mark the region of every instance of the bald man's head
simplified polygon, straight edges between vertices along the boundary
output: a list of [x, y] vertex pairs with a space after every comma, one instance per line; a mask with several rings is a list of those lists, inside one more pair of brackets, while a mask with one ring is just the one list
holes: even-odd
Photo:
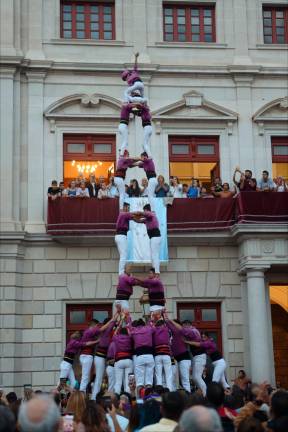
[[33, 398], [27, 402], [22, 404], [20, 408], [19, 415], [19, 423], [21, 427], [21, 432], [53, 432], [58, 430], [59, 423], [60, 419], [60, 413], [58, 408], [53, 399], [45, 395], [41, 395]]
[[179, 428], [180, 432], [191, 432], [189, 431], [198, 432], [221, 432], [223, 431], [220, 419], [217, 413], [214, 409], [203, 407], [205, 406], [195, 406], [185, 411], [182, 415], [179, 422]]

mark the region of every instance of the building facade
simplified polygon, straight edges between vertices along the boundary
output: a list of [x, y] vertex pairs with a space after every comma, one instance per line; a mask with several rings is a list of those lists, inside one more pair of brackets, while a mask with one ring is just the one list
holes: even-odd
[[[271, 0], [172, 0], [63, 1], [59, 0], [1, 0], [1, 66], [0, 70], [1, 138], [0, 168], [1, 182], [1, 239], [0, 310], [1, 336], [0, 385], [18, 390], [30, 382], [34, 387], [49, 388], [57, 383], [59, 364], [68, 332], [93, 316], [102, 317], [110, 313], [117, 281], [118, 256], [112, 237], [68, 237], [60, 239], [46, 234], [47, 189], [53, 179], [68, 181], [75, 175], [75, 163], [88, 170], [99, 161], [97, 175], [112, 172], [119, 148], [118, 125], [124, 84], [120, 75], [124, 67], [132, 65], [135, 52], [140, 51], [139, 64], [153, 118], [152, 151], [159, 175], [177, 175], [187, 182], [193, 175], [209, 185], [212, 175], [220, 175], [223, 181], [231, 182], [235, 166], [251, 169], [256, 179], [265, 168], [274, 176], [288, 177], [288, 51], [288, 2]], [[287, 315], [288, 256], [288, 224], [235, 225], [228, 231], [198, 232], [168, 236], [170, 261], [161, 271], [171, 315], [190, 316], [202, 328], [208, 328], [218, 339], [229, 365], [229, 379], [233, 379], [239, 369], [245, 369], [254, 379], [275, 382], [275, 371], [269, 286], [279, 287], [284, 299], [282, 304], [276, 287], [272, 300], [281, 304], [283, 312]], [[132, 155], [140, 153], [143, 129], [139, 120], [131, 119], [129, 129], [129, 148]], [[141, 292], [136, 289], [133, 298], [133, 313], [142, 315], [138, 300]], [[129, 179], [139, 175], [136, 169], [129, 172]], [[277, 379], [285, 367], [280, 364]], [[141, 273], [144, 268], [136, 266], [135, 271]]]

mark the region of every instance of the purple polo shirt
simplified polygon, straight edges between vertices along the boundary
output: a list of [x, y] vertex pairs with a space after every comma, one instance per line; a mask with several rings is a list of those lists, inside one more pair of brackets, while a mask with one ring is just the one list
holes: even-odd
[[147, 158], [149, 159], [145, 159], [138, 164], [139, 168], [143, 168], [146, 174], [148, 181], [151, 177], [152, 178], [156, 177], [155, 165], [153, 159], [151, 158]]
[[114, 359], [115, 357], [115, 352], [116, 354], [115, 347], [115, 343], [112, 341], [109, 345], [107, 353], [107, 360]]
[[155, 355], [171, 355], [170, 344], [170, 335], [168, 327], [166, 325], [162, 325], [160, 326], [156, 326], [154, 327], [153, 340]]
[[166, 323], [168, 327], [172, 333], [172, 342], [171, 346], [173, 355], [176, 359], [181, 355], [188, 353], [188, 358], [189, 356], [187, 345], [184, 343], [183, 338], [183, 331], [177, 328], [171, 321], [167, 321]]
[[137, 68], [133, 68], [135, 69], [131, 70], [127, 78], [127, 82], [129, 86], [131, 86], [137, 81], [141, 81], [141, 79], [138, 71]]
[[126, 212], [120, 212], [117, 219], [116, 226], [116, 234], [128, 235], [127, 234], [127, 233], [129, 229], [129, 221], [133, 219], [133, 217], [132, 213]]
[[152, 327], [149, 325], [144, 325], [146, 326], [134, 327], [130, 327], [129, 329], [133, 340], [134, 346], [134, 351], [136, 355], [147, 354], [153, 354], [153, 335], [155, 331], [154, 327]]
[[68, 354], [68, 353], [72, 354], [76, 354], [77, 353], [79, 349], [83, 347], [83, 343], [82, 340], [70, 339], [67, 345], [65, 350], [65, 354], [64, 355]]
[[155, 213], [148, 211], [145, 210], [144, 212], [145, 222], [147, 230], [148, 231], [156, 229], [159, 229], [159, 225], [157, 217], [155, 214]]
[[135, 278], [125, 273], [120, 275], [119, 275], [117, 288], [116, 295], [116, 299], [119, 300], [129, 300], [129, 299], [133, 292], [133, 286], [138, 284]]
[[134, 162], [132, 158], [119, 157], [117, 164], [117, 170], [126, 170], [133, 165]]
[[116, 352], [115, 359], [117, 361], [123, 359], [132, 358], [132, 339], [130, 335], [116, 334], [115, 333], [112, 339], [112, 340], [115, 344], [115, 354]]
[[111, 340], [111, 332], [115, 324], [115, 321], [112, 321], [106, 329], [101, 334], [99, 342], [97, 346], [96, 352], [95, 355], [101, 357], [106, 357], [108, 348]]
[[[94, 340], [101, 332], [99, 327], [97, 325], [93, 327], [90, 327], [84, 331], [81, 341], [84, 343], [90, 341]], [[93, 353], [94, 347], [92, 346], [83, 346], [82, 351], [81, 349], [81, 354], [92, 355]]]

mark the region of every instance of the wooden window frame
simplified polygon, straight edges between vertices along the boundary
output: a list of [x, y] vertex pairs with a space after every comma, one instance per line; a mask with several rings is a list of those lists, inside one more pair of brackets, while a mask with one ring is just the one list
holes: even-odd
[[[219, 162], [219, 137], [215, 136], [179, 136], [169, 135], [168, 139], [169, 147], [169, 162]], [[189, 145], [189, 154], [178, 154], [176, 155], [172, 153], [173, 145], [178, 145], [185, 144]], [[198, 154], [197, 149], [198, 145], [214, 145], [214, 154], [209, 154], [205, 155], [201, 154]]]
[[[192, 323], [200, 332], [205, 331], [209, 332], [209, 331], [217, 333], [217, 348], [222, 352], [222, 334], [221, 311], [221, 302], [183, 302], [177, 302], [177, 317], [179, 320], [179, 310], [187, 310], [194, 309], [195, 319]], [[202, 309], [216, 309], [217, 319], [216, 321], [202, 321]]]
[[[61, 38], [69, 40], [70, 39], [84, 40], [87, 39], [96, 41], [101, 40], [108, 41], [115, 40], [115, 2], [112, 0], [99, 2], [95, 1], [67, 0], [61, 0], [60, 15], [60, 32]], [[90, 8], [92, 6], [99, 6], [99, 38], [95, 39], [91, 37], [91, 26], [90, 28], [91, 21], [90, 16], [92, 12]], [[63, 6], [66, 5], [71, 5], [72, 9], [71, 16], [72, 16], [71, 23], [72, 28], [71, 29], [72, 38], [65, 38], [63, 24], [64, 20], [63, 13], [64, 15]], [[84, 6], [84, 26], [85, 38], [77, 38], [76, 17], [77, 12], [76, 10], [76, 6]], [[112, 27], [111, 34], [112, 32], [111, 39], [104, 39], [104, 12], [103, 8], [107, 6], [111, 6], [111, 21]]]
[[[69, 334], [78, 330], [82, 331], [86, 329], [93, 317], [93, 311], [108, 311], [108, 317], [111, 318], [112, 314], [113, 302], [109, 303], [105, 303], [85, 304], [87, 303], [81, 304], [66, 304], [66, 339], [68, 339]], [[86, 319], [85, 323], [81, 324], [70, 324], [70, 311], [80, 311], [85, 309], [86, 315]]]
[[[288, 44], [288, 7], [286, 6], [280, 6], [274, 5], [276, 6], [263, 6], [262, 11], [263, 36], [263, 40], [264, 44], [270, 45], [273, 44], [279, 44], [283, 45]], [[278, 12], [279, 11], [283, 11], [284, 13], [284, 42], [278, 42], [277, 38], [276, 27], [276, 12]], [[264, 31], [265, 27], [271, 27], [269, 26], [265, 26], [264, 23], [264, 12], [265, 12], [267, 11], [271, 12], [272, 26], [272, 42], [265, 42], [265, 38]]]
[[284, 137], [271, 137], [271, 141], [272, 157], [272, 163], [282, 162], [283, 163], [287, 162], [288, 164], [288, 155], [274, 155], [274, 147], [279, 146], [287, 147], [288, 149], [288, 136]]
[[[111, 161], [116, 162], [116, 136], [111, 134], [112, 135], [98, 134], [64, 134], [63, 139], [63, 160], [66, 161], [79, 160], [79, 161], [83, 160], [87, 161], [92, 160]], [[68, 144], [72, 144], [75, 143], [85, 143], [85, 153], [71, 153], [67, 151]], [[111, 144], [111, 153], [94, 153], [93, 148], [93, 144]]]
[[[163, 40], [168, 43], [171, 42], [183, 42], [206, 43], [216, 43], [216, 23], [215, 4], [186, 4], [176, 3], [178, 4], [163, 3]], [[199, 41], [192, 41], [191, 20], [191, 9], [199, 9]], [[211, 16], [212, 20], [211, 27], [212, 25], [212, 41], [207, 42], [205, 41], [204, 22], [204, 9], [210, 9], [212, 12]], [[179, 36], [177, 26], [177, 9], [185, 9], [185, 33], [186, 41], [179, 41]], [[173, 40], [170, 41], [166, 39], [165, 24], [165, 9], [172, 9], [173, 24]]]

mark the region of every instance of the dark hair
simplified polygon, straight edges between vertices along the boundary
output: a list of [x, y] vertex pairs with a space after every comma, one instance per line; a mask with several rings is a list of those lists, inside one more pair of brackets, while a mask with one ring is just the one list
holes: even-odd
[[151, 272], [155, 273], [155, 268], [153, 267], [152, 266], [149, 270], [149, 272]]
[[93, 324], [99, 324], [99, 321], [96, 319], [91, 319], [90, 324], [90, 325]]
[[223, 184], [224, 185], [222, 186], [227, 185], [229, 190], [230, 186], [228, 182], [224, 182]]
[[137, 322], [138, 324], [136, 325], [141, 326], [145, 326], [145, 322], [141, 317], [140, 320], [139, 318]]
[[260, 420], [257, 419], [253, 417], [247, 417], [242, 420], [238, 426], [237, 431], [238, 432], [264, 432], [264, 429], [260, 421]]
[[263, 170], [262, 173], [263, 174], [267, 174], [265, 175], [269, 176], [269, 172], [267, 170]]
[[271, 410], [274, 417], [275, 418], [279, 418], [279, 417], [287, 415], [288, 411], [288, 392], [284, 390], [277, 390], [273, 395], [271, 399]]
[[156, 327], [159, 327], [165, 324], [165, 322], [162, 318], [158, 320], [155, 324]]
[[191, 393], [185, 394], [185, 409], [187, 409], [194, 406], [200, 405], [204, 406], [206, 405], [206, 401], [203, 395], [198, 393], [199, 392], [193, 392], [195, 393]]
[[104, 326], [109, 320], [110, 322], [110, 318], [108, 317], [104, 319], [102, 323]]
[[173, 420], [178, 421], [185, 407], [184, 400], [184, 399], [180, 393], [176, 391], [172, 392], [162, 394], [162, 407], [163, 417]]
[[201, 331], [201, 335], [203, 335], [209, 338], [210, 338], [210, 337], [209, 333], [205, 331]]
[[287, 432], [288, 428], [288, 415], [285, 415], [275, 420], [273, 426], [274, 427], [273, 431], [276, 432]]
[[248, 169], [246, 169], [245, 172], [249, 172], [251, 175], [252, 177], [252, 171]]
[[223, 387], [218, 383], [216, 382], [212, 382], [207, 385], [207, 393], [206, 395], [208, 400], [215, 408], [219, 408], [224, 402], [225, 395]]
[[132, 186], [129, 187], [128, 191], [129, 197], [139, 197], [141, 193], [141, 191], [137, 180], [136, 179], [132, 179], [130, 183], [132, 183], [133, 186], [134, 181], [136, 184], [135, 188]]
[[138, 327], [138, 320], [133, 320], [131, 324], [133, 328], [134, 327]]
[[10, 410], [10, 409], [3, 405], [1, 405], [0, 408], [0, 432], [14, 432], [15, 430], [15, 419], [13, 414]]
[[151, 207], [150, 204], [146, 204], [145, 206], [144, 204], [143, 210], [145, 211], [146, 210], [151, 211]]
[[128, 432], [132, 432], [136, 429], [139, 429], [140, 423], [140, 415], [139, 411], [138, 406], [137, 404], [133, 405], [132, 406], [130, 412], [128, 429], [127, 430]]
[[142, 151], [141, 156], [148, 157], [148, 156], [147, 152], [143, 152]]
[[144, 427], [153, 424], [158, 423], [162, 417], [160, 411], [160, 403], [154, 399], [150, 399], [146, 401], [145, 401], [143, 405], [140, 428], [142, 429]]
[[128, 331], [126, 327], [122, 327], [119, 332], [119, 334], [126, 335], [128, 335]]
[[105, 412], [102, 406], [94, 401], [91, 400], [87, 402], [86, 407], [82, 415], [81, 421], [85, 427], [85, 431], [88, 432], [107, 432], [109, 431], [108, 424], [106, 430], [102, 428], [104, 427], [106, 421], [106, 417]]
[[[123, 205], [123, 207], [130, 207], [130, 204], [126, 202], [124, 202]], [[128, 188], [128, 185], [124, 185], [127, 186]]]
[[15, 392], [9, 392], [6, 396], [6, 398], [9, 404], [13, 403], [13, 402], [17, 401], [17, 396]]
[[58, 184], [57, 180], [52, 180], [51, 184], [53, 185], [57, 184], [56, 185]]
[[189, 320], [187, 319], [182, 321], [182, 325], [187, 324], [192, 325], [192, 322]]

